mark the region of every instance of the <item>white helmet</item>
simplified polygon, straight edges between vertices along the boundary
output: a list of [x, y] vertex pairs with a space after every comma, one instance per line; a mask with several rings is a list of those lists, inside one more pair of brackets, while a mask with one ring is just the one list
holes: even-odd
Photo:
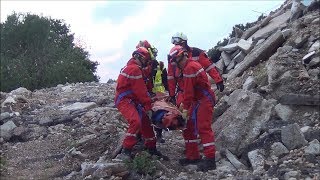
[[179, 45], [181, 42], [186, 41], [188, 40], [187, 36], [181, 32], [178, 32], [176, 33], [172, 36], [171, 43], [177, 45]]

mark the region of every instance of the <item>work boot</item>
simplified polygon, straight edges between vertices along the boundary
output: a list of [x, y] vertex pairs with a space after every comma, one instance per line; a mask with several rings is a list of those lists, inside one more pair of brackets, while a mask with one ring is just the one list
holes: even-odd
[[203, 171], [205, 172], [209, 170], [213, 170], [216, 169], [216, 165], [215, 158], [207, 158], [203, 159], [197, 164], [198, 168], [198, 170]]
[[201, 159], [199, 159], [201, 158], [192, 160], [185, 158], [181, 158], [183, 159], [179, 159], [179, 164], [183, 166], [191, 165], [195, 165], [199, 162], [200, 162]]
[[132, 158], [132, 150], [130, 149], [122, 148], [122, 149], [121, 153], [116, 156], [116, 159], [123, 160], [121, 161], [131, 160]]
[[162, 135], [158, 136], [157, 137], [157, 142], [161, 143], [165, 143], [165, 141], [162, 137]]
[[163, 160], [167, 161], [170, 159], [168, 157], [164, 155], [159, 151], [155, 148], [150, 148], [149, 150], [148, 148], [148, 152], [150, 155], [154, 155], [160, 158], [160, 159], [164, 159]]

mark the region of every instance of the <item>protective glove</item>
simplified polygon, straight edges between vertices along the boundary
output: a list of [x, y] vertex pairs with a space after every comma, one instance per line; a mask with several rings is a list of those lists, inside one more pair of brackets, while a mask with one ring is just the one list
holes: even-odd
[[224, 90], [224, 85], [222, 80], [220, 83], [219, 81], [216, 85], [218, 90], [221, 92]]
[[152, 120], [153, 111], [152, 110], [148, 110], [146, 113], [149, 119]]
[[188, 121], [189, 117], [188, 114], [188, 110], [184, 109], [182, 111], [182, 118], [186, 121]]

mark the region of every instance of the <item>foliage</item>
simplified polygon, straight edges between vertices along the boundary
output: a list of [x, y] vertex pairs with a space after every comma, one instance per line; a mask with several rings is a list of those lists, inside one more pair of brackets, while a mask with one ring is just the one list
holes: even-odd
[[134, 159], [130, 162], [127, 162], [127, 164], [131, 170], [136, 171], [134, 172], [144, 175], [148, 175], [146, 174], [152, 175], [155, 173], [156, 169], [155, 162], [152, 158], [152, 157], [148, 152], [144, 151], [141, 151], [143, 152], [137, 154]]
[[77, 82], [98, 81], [99, 77], [95, 73], [99, 62], [94, 62], [89, 59], [89, 53], [82, 48], [78, 47], [74, 44], [74, 34], [70, 33], [69, 27], [62, 20], [58, 20], [31, 14], [20, 14], [14, 13], [7, 17], [6, 21], [1, 24], [1, 91], [10, 91], [19, 87], [24, 87], [31, 90], [54, 86], [61, 84]]

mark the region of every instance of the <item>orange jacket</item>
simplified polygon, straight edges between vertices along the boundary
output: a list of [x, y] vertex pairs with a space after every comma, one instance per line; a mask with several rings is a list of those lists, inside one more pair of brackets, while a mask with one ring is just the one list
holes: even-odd
[[[198, 48], [194, 47], [190, 47], [190, 49], [188, 52], [188, 57], [192, 60], [196, 61], [201, 64], [202, 67], [209, 75], [215, 82], [216, 83], [223, 81], [223, 80], [215, 66], [209, 59], [204, 51]], [[183, 85], [181, 73], [177, 67], [173, 67], [169, 62], [168, 65], [168, 81], [169, 93], [170, 97], [175, 95], [176, 84], [181, 90], [184, 85]], [[174, 74], [174, 70], [175, 68], [175, 72]]]
[[194, 101], [197, 101], [203, 98], [208, 98], [213, 101], [215, 100], [215, 96], [213, 90], [212, 92], [211, 86], [209, 82], [208, 77], [205, 72], [201, 65], [197, 62], [190, 59], [188, 59], [183, 70], [183, 75], [184, 83], [183, 90], [184, 88], [183, 97], [183, 101], [184, 107], [185, 109], [189, 109]]
[[[123, 68], [122, 69], [118, 77], [118, 81], [116, 89], [115, 101], [115, 105], [117, 105], [117, 102], [121, 101], [123, 99], [127, 98], [133, 100], [134, 103], [140, 104], [144, 107], [145, 111], [147, 111], [151, 109], [151, 99], [149, 95], [148, 94], [147, 88], [145, 83], [144, 80], [142, 69], [134, 60], [133, 58], [128, 61], [127, 65]], [[130, 92], [131, 93], [126, 93], [126, 92]]]

